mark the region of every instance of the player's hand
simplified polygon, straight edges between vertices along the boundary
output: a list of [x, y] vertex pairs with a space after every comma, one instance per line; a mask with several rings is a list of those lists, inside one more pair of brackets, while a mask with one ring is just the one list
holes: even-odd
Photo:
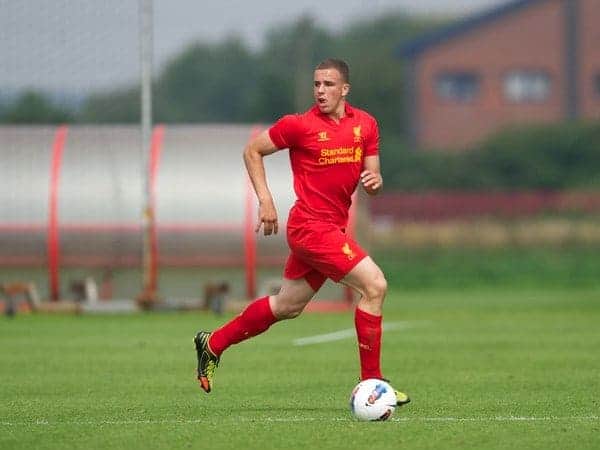
[[373, 195], [379, 192], [383, 184], [383, 180], [381, 174], [372, 172], [369, 170], [364, 170], [360, 175], [360, 180], [364, 189], [368, 194]]
[[277, 213], [274, 205], [272, 201], [263, 203], [259, 203], [258, 216], [258, 222], [255, 228], [255, 232], [259, 232], [262, 225], [263, 231], [265, 236], [278, 233], [278, 224]]

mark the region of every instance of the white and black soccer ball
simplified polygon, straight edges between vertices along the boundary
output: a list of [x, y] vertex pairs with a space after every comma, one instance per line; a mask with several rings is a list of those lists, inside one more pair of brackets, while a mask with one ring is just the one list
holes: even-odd
[[390, 418], [395, 410], [397, 405], [397, 399], [394, 389], [385, 381], [378, 379], [367, 379], [358, 383], [352, 392], [350, 400], [350, 406], [352, 414], [359, 420], [364, 421], [384, 421]]

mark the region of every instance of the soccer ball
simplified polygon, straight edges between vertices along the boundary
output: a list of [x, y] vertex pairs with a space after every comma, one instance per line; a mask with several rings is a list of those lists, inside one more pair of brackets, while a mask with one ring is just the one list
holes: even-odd
[[358, 383], [352, 392], [350, 400], [350, 406], [352, 414], [359, 420], [364, 421], [384, 421], [390, 418], [396, 408], [397, 400], [394, 389], [385, 381], [378, 379], [367, 379]]

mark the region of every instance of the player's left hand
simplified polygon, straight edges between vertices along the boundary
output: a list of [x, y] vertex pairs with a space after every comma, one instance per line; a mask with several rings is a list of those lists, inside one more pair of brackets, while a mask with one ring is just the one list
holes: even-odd
[[379, 192], [383, 184], [383, 180], [381, 174], [373, 172], [369, 170], [364, 170], [360, 175], [360, 180], [364, 189], [368, 194], [373, 195]]

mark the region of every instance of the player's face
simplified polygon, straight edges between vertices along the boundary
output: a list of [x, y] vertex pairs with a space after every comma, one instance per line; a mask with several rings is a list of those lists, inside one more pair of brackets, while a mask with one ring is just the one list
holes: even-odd
[[344, 101], [350, 87], [348, 83], [345, 83], [341, 75], [337, 69], [323, 69], [314, 71], [314, 79], [313, 92], [316, 103], [322, 113], [333, 116], [341, 117], [344, 110]]

